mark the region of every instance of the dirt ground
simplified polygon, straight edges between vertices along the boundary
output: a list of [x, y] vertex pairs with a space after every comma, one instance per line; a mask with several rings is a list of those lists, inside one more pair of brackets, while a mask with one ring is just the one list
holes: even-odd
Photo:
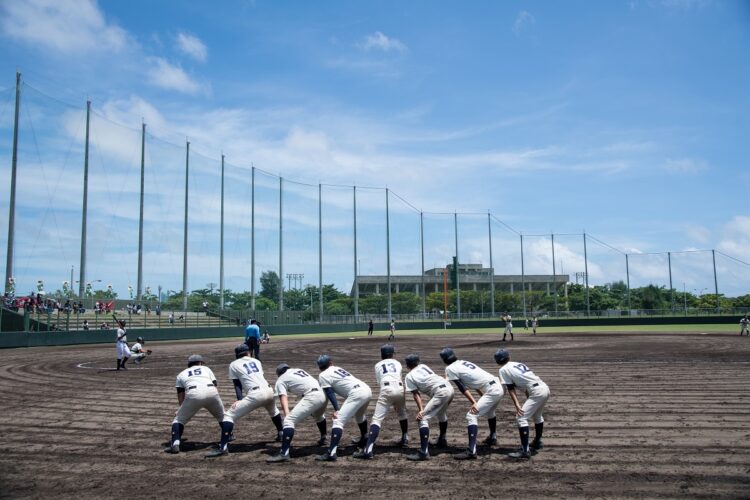
[[[315, 463], [317, 429], [310, 419], [297, 428], [290, 464], [267, 465], [264, 458], [278, 450], [273, 426], [264, 410], [256, 411], [237, 424], [230, 455], [211, 460], [203, 457], [219, 438], [219, 429], [208, 413], [202, 412], [186, 426], [183, 452], [174, 456], [163, 452], [177, 405], [174, 380], [190, 353], [202, 353], [217, 376], [223, 401], [229, 406], [235, 397], [226, 373], [236, 341], [147, 343], [155, 352], [143, 366], [116, 373], [114, 345], [0, 350], [0, 497], [150, 498], [154, 497], [377, 498], [387, 495], [417, 498], [572, 498], [576, 497], [703, 498], [750, 498], [750, 338], [724, 333], [693, 334], [663, 333], [614, 334], [572, 333], [532, 337], [519, 331], [514, 342], [505, 343], [514, 360], [526, 362], [552, 389], [545, 413], [545, 448], [529, 462], [514, 462], [504, 455], [519, 446], [510, 398], [504, 397], [498, 415], [498, 446], [480, 448], [478, 461], [455, 461], [450, 455], [466, 448], [466, 401], [458, 392], [450, 408], [449, 450], [435, 454], [431, 461], [412, 463], [403, 456], [416, 450], [419, 436], [414, 421], [410, 421], [411, 450], [402, 450], [389, 445], [399, 434], [397, 420], [391, 413], [386, 420], [372, 461], [353, 460], [350, 437], [358, 432], [354, 422], [348, 424], [337, 463]], [[275, 383], [275, 365], [283, 360], [317, 375], [315, 360], [320, 353], [329, 353], [339, 365], [371, 385], [377, 398], [373, 369], [385, 336], [298, 340], [277, 340], [262, 347], [261, 356], [269, 382]], [[496, 375], [493, 353], [500, 344], [499, 335], [471, 335], [401, 336], [396, 340], [397, 358], [416, 351], [434, 369], [443, 370], [438, 354], [442, 346], [453, 346], [461, 359], [471, 360]], [[486, 424], [480, 421], [480, 440], [488, 434]], [[413, 417], [416, 405], [407, 397], [409, 413]]]

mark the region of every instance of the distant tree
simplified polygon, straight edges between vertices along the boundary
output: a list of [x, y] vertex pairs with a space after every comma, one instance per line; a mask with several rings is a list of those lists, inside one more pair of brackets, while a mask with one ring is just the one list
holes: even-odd
[[256, 310], [261, 311], [272, 311], [278, 309], [277, 303], [274, 301], [263, 296], [256, 298]]
[[324, 303], [324, 310], [325, 314], [332, 315], [350, 315], [354, 313], [353, 303], [353, 299], [346, 297], [342, 297], [336, 299], [329, 302]]
[[279, 299], [279, 275], [274, 271], [265, 271], [261, 274], [260, 281], [261, 288], [260, 295], [274, 302]]
[[415, 314], [421, 311], [421, 300], [418, 294], [408, 292], [402, 292], [400, 293], [392, 294], [392, 314]]
[[387, 314], [387, 296], [383, 295], [371, 295], [360, 298], [359, 302], [359, 308], [361, 313], [366, 314]]

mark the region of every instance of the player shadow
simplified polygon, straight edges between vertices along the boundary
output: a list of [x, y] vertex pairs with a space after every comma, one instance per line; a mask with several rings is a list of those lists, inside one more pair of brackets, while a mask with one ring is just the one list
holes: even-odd
[[[186, 452], [200, 450], [204, 450], [216, 446], [216, 442], [210, 442], [206, 443], [202, 442], [188, 441], [184, 438], [182, 438], [180, 446], [180, 452]], [[160, 444], [164, 448], [169, 447], [171, 443], [167, 441]]]
[[236, 440], [228, 444], [230, 453], [234, 454], [249, 453], [260, 450], [264, 450], [268, 451], [269, 448], [272, 448], [275, 443], [266, 441], [257, 442], [253, 443], [247, 443], [239, 442]]

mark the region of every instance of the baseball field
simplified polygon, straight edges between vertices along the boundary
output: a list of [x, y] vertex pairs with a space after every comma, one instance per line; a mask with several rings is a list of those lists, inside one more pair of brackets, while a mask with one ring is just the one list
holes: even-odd
[[[219, 439], [219, 427], [209, 414], [203, 411], [186, 426], [182, 453], [174, 456], [163, 452], [177, 404], [174, 382], [190, 354], [201, 353], [216, 375], [226, 407], [236, 398], [226, 372], [238, 340], [148, 343], [154, 353], [140, 366], [116, 372], [114, 345], [29, 348], [0, 350], [0, 497], [154, 498], [158, 497], [303, 498], [573, 498], [577, 497], [702, 498], [750, 498], [750, 339], [734, 332], [698, 328], [694, 331], [588, 332], [546, 332], [534, 337], [517, 329], [514, 342], [500, 343], [501, 334], [438, 332], [417, 335], [399, 331], [395, 344], [398, 360], [414, 351], [436, 371], [444, 369], [437, 352], [444, 346], [452, 346], [458, 355], [497, 375], [493, 354], [501, 344], [510, 351], [513, 360], [525, 362], [552, 390], [545, 412], [545, 447], [530, 461], [513, 461], [505, 456], [519, 445], [510, 399], [505, 395], [498, 412], [498, 446], [480, 448], [478, 461], [456, 461], [450, 456], [465, 449], [467, 401], [458, 392], [449, 410], [448, 450], [436, 452], [430, 461], [410, 462], [403, 455], [416, 452], [418, 438], [416, 423], [410, 420], [410, 450], [391, 445], [399, 435], [398, 423], [392, 412], [385, 420], [373, 461], [354, 460], [349, 438], [358, 433], [355, 422], [348, 423], [337, 463], [316, 463], [318, 431], [310, 419], [297, 428], [290, 462], [271, 466], [264, 459], [278, 450], [273, 425], [263, 409], [238, 422], [229, 455], [213, 459], [203, 458]], [[267, 380], [275, 382], [274, 368], [281, 360], [317, 375], [315, 360], [320, 353], [330, 353], [335, 363], [371, 385], [377, 398], [373, 368], [387, 333], [378, 331], [373, 338], [363, 334], [275, 339], [260, 348]], [[487, 435], [487, 423], [480, 421], [480, 441]], [[413, 419], [415, 404], [407, 395], [407, 407]]]

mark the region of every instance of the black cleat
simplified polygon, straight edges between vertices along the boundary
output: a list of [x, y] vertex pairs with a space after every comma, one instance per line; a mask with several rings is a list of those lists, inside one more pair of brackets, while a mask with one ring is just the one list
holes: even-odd
[[408, 447], [409, 439], [407, 434], [400, 439], [394, 442], [394, 446], [400, 447], [402, 448], [406, 448]]
[[320, 437], [320, 438], [317, 442], [317, 446], [318, 446], [322, 447], [327, 445], [327, 437], [324, 435]]
[[268, 457], [266, 460], [267, 463], [279, 463], [288, 462], [290, 459], [289, 455], [285, 455], [280, 453], [279, 454]]
[[330, 455], [330, 453], [324, 453], [326, 454], [319, 455], [315, 457], [315, 460], [318, 461], [333, 462], [337, 460], [337, 456], [335, 455]]
[[477, 454], [475, 453], [471, 453], [469, 450], [456, 454], [453, 455], [453, 458], [457, 460], [472, 460], [477, 459]]
[[226, 449], [217, 448], [217, 449], [204, 455], [205, 458], [214, 458], [222, 456], [227, 455], [229, 454], [228, 449], [224, 448]]
[[483, 444], [489, 446], [496, 445], [497, 443], [497, 439], [495, 436], [491, 435], [489, 436], [483, 440]]
[[537, 451], [543, 449], [544, 446], [542, 441], [540, 440], [538, 441], [534, 441], [530, 446], [531, 450], [533, 450]]
[[352, 456], [354, 458], [368, 460], [372, 459], [374, 456], [372, 452], [359, 451], [355, 451]]
[[441, 449], [443, 449], [448, 448], [448, 444], [446, 439], [444, 438], [439, 438], [434, 442], [430, 444], [436, 448]]
[[524, 460], [532, 458], [530, 452], [526, 451], [522, 449], [517, 450], [519, 451], [513, 452], [508, 454], [508, 457], [515, 459], [520, 459]]
[[419, 452], [415, 454], [411, 454], [406, 456], [407, 459], [413, 461], [423, 461], [430, 460], [430, 458], [429, 454], [424, 453], [420, 451]]

